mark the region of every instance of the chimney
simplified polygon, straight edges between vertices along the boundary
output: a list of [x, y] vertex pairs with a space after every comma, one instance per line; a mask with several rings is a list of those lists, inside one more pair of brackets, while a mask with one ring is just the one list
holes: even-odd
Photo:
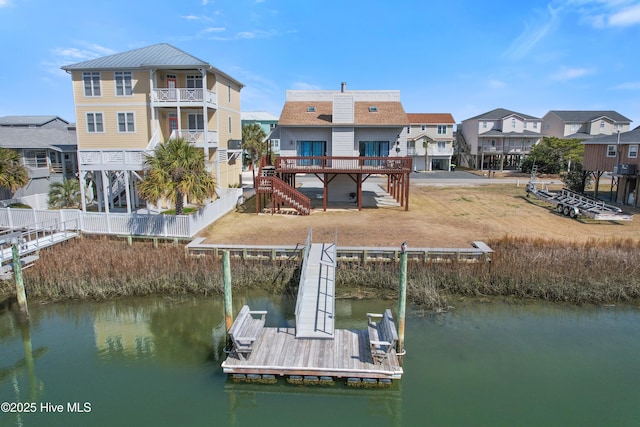
[[346, 82], [342, 82], [341, 85], [341, 93], [344, 93], [346, 88]]

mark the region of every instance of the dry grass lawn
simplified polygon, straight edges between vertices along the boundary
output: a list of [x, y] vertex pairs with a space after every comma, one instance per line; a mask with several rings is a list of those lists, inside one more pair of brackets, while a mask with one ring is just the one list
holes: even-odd
[[[410, 192], [410, 211], [395, 207], [340, 210], [314, 211], [310, 216], [255, 214], [253, 198], [248, 200], [243, 209], [228, 214], [200, 234], [209, 243], [273, 245], [292, 245], [304, 243], [309, 227], [313, 227], [313, 241], [318, 242], [332, 242], [337, 229], [338, 245], [343, 246], [398, 246], [405, 240], [412, 247], [468, 247], [473, 240], [489, 241], [506, 236], [524, 236], [574, 242], [599, 241], [615, 239], [640, 239], [640, 216], [631, 221], [611, 222], [587, 220], [575, 220], [556, 214], [552, 207], [532, 197], [527, 199], [524, 186], [502, 184], [498, 185], [459, 187], [412, 186]], [[638, 210], [628, 209], [631, 213], [638, 214]]]

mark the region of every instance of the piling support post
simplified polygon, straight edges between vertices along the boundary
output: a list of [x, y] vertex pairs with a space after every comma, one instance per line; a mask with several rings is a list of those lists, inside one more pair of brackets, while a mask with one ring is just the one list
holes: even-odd
[[224, 294], [225, 323], [227, 333], [231, 327], [233, 322], [232, 303], [232, 287], [231, 282], [230, 259], [230, 252], [226, 249], [223, 253], [223, 272]]
[[12, 238], [12, 249], [13, 271], [16, 289], [17, 300], [20, 313], [20, 321], [24, 322], [29, 321], [29, 314], [21, 267], [20, 254], [19, 256], [18, 238]]
[[407, 270], [407, 261], [406, 242], [403, 242], [401, 247], [400, 258], [400, 277], [399, 294], [398, 317], [398, 323], [399, 327], [398, 336], [398, 356], [400, 364], [402, 363], [404, 352], [404, 339], [405, 327], [406, 305]]

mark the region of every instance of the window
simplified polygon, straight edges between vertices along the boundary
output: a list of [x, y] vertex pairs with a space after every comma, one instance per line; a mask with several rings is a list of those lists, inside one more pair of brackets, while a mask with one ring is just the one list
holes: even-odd
[[616, 157], [616, 145], [608, 145], [607, 148], [607, 152], [606, 157]]
[[186, 78], [186, 87], [189, 88], [203, 88], [203, 83], [202, 76], [200, 75], [187, 75]]
[[538, 129], [538, 122], [534, 122], [533, 124], [533, 128], [536, 129]]
[[228, 101], [230, 104], [231, 100], [231, 86], [229, 82], [228, 87]]
[[638, 145], [629, 145], [628, 150], [628, 158], [637, 158], [638, 156]]
[[100, 72], [83, 72], [84, 94], [87, 97], [97, 96], [101, 96], [100, 83]]
[[117, 113], [118, 123], [118, 132], [126, 132], [130, 133], [135, 132], [135, 126], [134, 113], [130, 112], [125, 113]]
[[411, 126], [407, 126], [407, 134], [411, 134]]
[[104, 132], [103, 117], [102, 113], [86, 113], [87, 127], [87, 133], [100, 133]]
[[377, 106], [369, 106], [369, 112], [378, 112]]
[[228, 118], [228, 132], [231, 133], [232, 133], [232, 119], [230, 115]]
[[[304, 157], [315, 157], [324, 156], [326, 152], [326, 141], [296, 141], [296, 155]], [[303, 159], [298, 161], [300, 166], [321, 165], [322, 163], [322, 159]]]
[[48, 166], [46, 150], [42, 149], [43, 150], [24, 150], [23, 157], [24, 165], [31, 168], [47, 168]]
[[270, 129], [275, 129], [276, 125], [276, 123], [271, 123], [270, 125]]
[[204, 117], [202, 113], [190, 113], [192, 114], [188, 114], [188, 129], [191, 130], [204, 130]]
[[315, 112], [316, 110], [315, 106], [311, 105], [309, 106], [307, 106], [307, 112]]
[[600, 122], [600, 130], [604, 130], [605, 128], [605, 123], [602, 119]]
[[438, 125], [437, 128], [437, 134], [442, 135], [448, 134], [447, 133], [447, 126], [445, 125]]
[[438, 151], [441, 152], [445, 151], [446, 146], [446, 142], [444, 141], [438, 141], [437, 144]]
[[511, 123], [511, 127], [514, 128], [516, 127], [516, 120], [513, 118], [512, 117]]
[[116, 92], [116, 96], [132, 96], [132, 72], [115, 72], [114, 75]]
[[421, 125], [421, 131], [426, 131], [426, 127], [428, 126], [424, 125]]
[[487, 123], [485, 120], [483, 123], [482, 121], [482, 126], [483, 128], [487, 128]]

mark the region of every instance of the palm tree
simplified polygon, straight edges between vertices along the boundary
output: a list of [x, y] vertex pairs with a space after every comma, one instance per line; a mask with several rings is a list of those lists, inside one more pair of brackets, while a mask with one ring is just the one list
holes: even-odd
[[181, 138], [176, 138], [160, 143], [156, 148], [153, 155], [148, 155], [145, 161], [148, 171], [138, 187], [139, 194], [144, 199], [151, 202], [155, 202], [159, 199], [164, 198], [175, 201], [175, 214], [180, 216], [183, 212], [185, 196], [197, 203], [201, 202], [216, 195], [216, 183], [214, 178], [205, 168], [204, 151]]
[[248, 154], [251, 161], [254, 181], [255, 183], [255, 163], [257, 159], [266, 154], [267, 148], [267, 142], [263, 140], [267, 136], [258, 123], [253, 123], [243, 126], [242, 131], [242, 147]]
[[29, 179], [27, 169], [20, 163], [20, 155], [14, 150], [4, 148], [0, 148], [0, 187], [7, 188], [13, 193], [28, 183]]
[[76, 179], [65, 179], [60, 182], [54, 182], [50, 184], [48, 196], [49, 198], [49, 206], [53, 208], [77, 208], [80, 204], [81, 194], [79, 181]]

